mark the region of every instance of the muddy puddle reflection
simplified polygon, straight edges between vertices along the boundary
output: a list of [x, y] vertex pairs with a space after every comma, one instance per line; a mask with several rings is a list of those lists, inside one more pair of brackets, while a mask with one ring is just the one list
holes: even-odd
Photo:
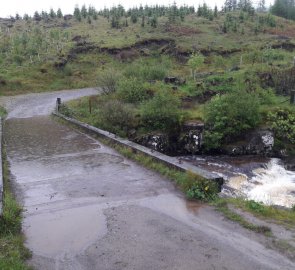
[[181, 197], [174, 194], [163, 194], [156, 197], [147, 198], [142, 200], [139, 204], [141, 206], [146, 207], [171, 217], [182, 222], [187, 223], [192, 223], [192, 219], [193, 215], [197, 215], [199, 210], [203, 207], [205, 207], [205, 205], [198, 202], [193, 201], [189, 201]]
[[48, 257], [62, 257], [66, 255], [66, 253], [71, 254], [77, 254], [81, 252], [96, 240], [104, 236], [107, 231], [106, 220], [100, 208], [96, 206], [88, 206], [86, 207], [70, 209], [37, 215], [30, 216], [24, 219], [23, 228], [26, 233], [27, 239], [27, 243], [31, 250], [36, 254]]

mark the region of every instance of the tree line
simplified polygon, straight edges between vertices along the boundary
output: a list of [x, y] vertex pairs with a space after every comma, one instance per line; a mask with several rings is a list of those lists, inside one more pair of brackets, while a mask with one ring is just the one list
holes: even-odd
[[270, 10], [272, 14], [288, 19], [295, 20], [295, 1], [293, 0], [275, 0], [274, 4], [271, 8]]
[[[252, 0], [226, 0], [220, 11], [218, 9], [216, 5], [212, 10], [205, 2], [197, 7], [184, 5], [178, 7], [175, 1], [171, 6], [160, 5], [150, 6], [147, 5], [126, 9], [120, 4], [111, 8], [105, 8], [97, 11], [93, 6], [86, 7], [86, 5], [82, 5], [82, 7], [76, 6], [73, 13], [69, 16], [73, 16], [77, 21], [87, 20], [91, 24], [92, 20], [97, 20], [98, 16], [102, 16], [107, 18], [113, 28], [118, 28], [122, 26], [128, 26], [128, 21], [132, 23], [136, 23], [140, 20], [142, 27], [146, 24], [151, 24], [151, 26], [156, 27], [158, 18], [164, 16], [168, 17], [169, 22], [174, 23], [179, 20], [184, 21], [186, 15], [192, 14], [212, 20], [217, 17], [219, 12], [227, 13], [234, 11], [241, 11], [253, 16], [257, 10], [257, 12], [266, 12], [267, 8], [265, 4], [265, 0], [259, 0], [255, 9]], [[295, 20], [295, 0], [275, 0], [274, 4], [269, 8], [270, 13], [288, 19]], [[32, 19], [36, 21], [47, 21], [50, 19], [61, 18], [59, 19], [66, 18], [60, 8], [56, 12], [53, 8], [48, 12], [44, 11], [40, 12], [36, 11], [32, 17], [25, 13], [22, 18], [18, 13], [15, 17], [11, 16], [11, 20], [18, 20], [22, 19], [27, 20]], [[130, 17], [130, 21], [126, 19]]]

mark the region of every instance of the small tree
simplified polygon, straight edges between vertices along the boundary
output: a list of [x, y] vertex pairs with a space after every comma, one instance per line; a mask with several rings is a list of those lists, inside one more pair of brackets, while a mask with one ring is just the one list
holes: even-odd
[[76, 6], [74, 10], [74, 16], [76, 20], [81, 21], [82, 17], [81, 19], [81, 12], [78, 6]]
[[194, 79], [195, 81], [196, 76], [196, 72], [203, 66], [205, 58], [202, 54], [193, 53], [195, 54], [192, 54], [188, 62], [189, 67], [190, 66], [192, 74], [192, 76]]
[[135, 24], [136, 23], [137, 23], [138, 18], [136, 13], [133, 12], [131, 15], [131, 22]]
[[59, 8], [57, 11], [57, 16], [58, 18], [62, 18], [63, 16], [61, 9]]
[[85, 19], [86, 18], [88, 14], [87, 9], [85, 5], [86, 4], [84, 4], [81, 9], [81, 16]]
[[99, 116], [99, 124], [98, 122], [99, 127], [103, 128], [111, 132], [117, 133], [122, 136], [126, 136], [128, 133], [128, 131], [136, 125], [136, 121], [135, 112], [133, 108], [130, 104], [125, 104], [120, 101], [111, 99], [100, 105]]
[[153, 16], [151, 20], [151, 27], [156, 28], [157, 26], [158, 21], [157, 23], [157, 17], [155, 16]]
[[162, 90], [156, 93], [154, 97], [141, 105], [141, 118], [144, 126], [150, 129], [155, 130], [159, 130], [167, 132], [171, 132], [176, 130], [179, 126], [180, 119], [181, 113], [179, 108], [180, 104], [178, 97], [174, 96], [171, 92]]
[[41, 21], [42, 18], [41, 17], [39, 13], [37, 12], [39, 11], [35, 11], [34, 16], [33, 17], [35, 21]]
[[121, 74], [116, 71], [113, 69], [107, 69], [100, 73], [97, 79], [97, 86], [101, 89], [104, 94], [110, 94], [115, 92], [117, 87], [117, 84], [121, 77]]
[[30, 19], [29, 15], [25, 13], [23, 16], [23, 18], [26, 22], [27, 21]]
[[118, 82], [117, 87], [117, 91], [119, 98], [126, 102], [133, 103], [137, 103], [142, 101], [148, 98], [148, 94], [147, 90], [142, 81], [139, 80], [133, 77], [131, 78], [123, 78]]
[[57, 16], [55, 12], [51, 7], [49, 14], [50, 17], [52, 18], [56, 18], [56, 16]]
[[205, 145], [207, 149], [217, 149], [224, 142], [228, 142], [236, 136], [238, 136], [245, 131], [254, 127], [258, 124], [260, 119], [259, 106], [260, 105], [258, 96], [252, 93], [248, 93], [245, 91], [236, 91], [233, 93], [214, 97], [205, 108], [206, 131], [205, 134]]
[[216, 5], [215, 4], [214, 11], [214, 17], [216, 18], [218, 15], [218, 9]]

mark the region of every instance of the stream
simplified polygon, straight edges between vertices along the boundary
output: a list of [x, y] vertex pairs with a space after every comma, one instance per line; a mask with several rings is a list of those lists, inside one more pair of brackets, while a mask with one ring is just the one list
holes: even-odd
[[187, 162], [188, 162], [207, 169], [221, 176], [226, 180], [222, 190], [223, 196], [242, 197], [269, 205], [273, 205], [282, 206], [290, 208], [295, 204], [295, 172], [287, 170], [285, 168], [282, 160], [275, 158], [267, 158], [255, 156], [242, 156], [238, 157], [222, 156], [185, 156], [181, 158]]

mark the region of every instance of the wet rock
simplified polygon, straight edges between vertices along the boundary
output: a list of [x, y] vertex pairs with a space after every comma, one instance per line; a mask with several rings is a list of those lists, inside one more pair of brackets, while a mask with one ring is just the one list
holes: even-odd
[[240, 67], [238, 66], [233, 66], [230, 70], [231, 72], [240, 70]]
[[158, 151], [164, 153], [170, 153], [171, 151], [170, 141], [168, 135], [160, 133], [156, 134], [149, 134], [139, 138], [135, 139], [135, 142], [147, 147], [153, 150]]
[[4, 86], [7, 85], [7, 81], [3, 78], [0, 77], [0, 86]]
[[46, 68], [42, 67], [40, 68], [40, 72], [44, 74], [48, 72]]
[[194, 130], [203, 131], [204, 129], [204, 123], [200, 121], [194, 120], [190, 120], [192, 121], [186, 121], [183, 125], [183, 130], [185, 131], [189, 131]]
[[73, 17], [73, 15], [69, 14], [65, 15], [64, 15], [63, 19], [64, 17], [64, 20], [71, 20]]
[[79, 42], [82, 40], [84, 40], [84, 37], [83, 39], [81, 35], [77, 35], [73, 37], [72, 40], [72, 41]]
[[186, 83], [186, 80], [181, 78], [175, 77], [165, 77], [164, 80], [165, 83], [168, 84], [182, 85]]
[[148, 48], [141, 48], [143, 49], [139, 49], [141, 50], [139, 51], [142, 57], [143, 56], [151, 56], [151, 52], [150, 51]]
[[271, 74], [271, 73], [266, 72], [266, 73], [259, 74], [260, 82], [261, 86], [264, 88], [274, 87], [275, 85], [273, 78]]
[[190, 131], [189, 131], [182, 136], [180, 138], [179, 144], [181, 147], [180, 151], [185, 153], [188, 154], [195, 154], [199, 152], [200, 152], [201, 148], [202, 138], [202, 132], [201, 132], [197, 130], [192, 130]]
[[61, 68], [65, 67], [66, 63], [67, 65], [68, 60], [65, 58], [60, 58], [54, 63], [54, 67], [57, 68]]
[[139, 54], [136, 49], [132, 49], [128, 50], [124, 50], [117, 53], [116, 58], [118, 60], [124, 62], [133, 60], [139, 56]]
[[179, 138], [178, 146], [179, 150], [179, 152], [186, 154], [195, 154], [201, 151], [203, 136], [204, 127], [204, 123], [200, 121], [188, 121], [183, 124], [183, 131]]
[[228, 145], [224, 146], [223, 149], [227, 154], [234, 155], [258, 155], [269, 156], [273, 154], [274, 139], [274, 135], [272, 131], [268, 130], [256, 130], [254, 131], [249, 133], [245, 139], [246, 140], [241, 141]]
[[286, 170], [295, 171], [295, 158], [293, 155], [292, 157], [288, 157], [284, 159], [284, 162]]

